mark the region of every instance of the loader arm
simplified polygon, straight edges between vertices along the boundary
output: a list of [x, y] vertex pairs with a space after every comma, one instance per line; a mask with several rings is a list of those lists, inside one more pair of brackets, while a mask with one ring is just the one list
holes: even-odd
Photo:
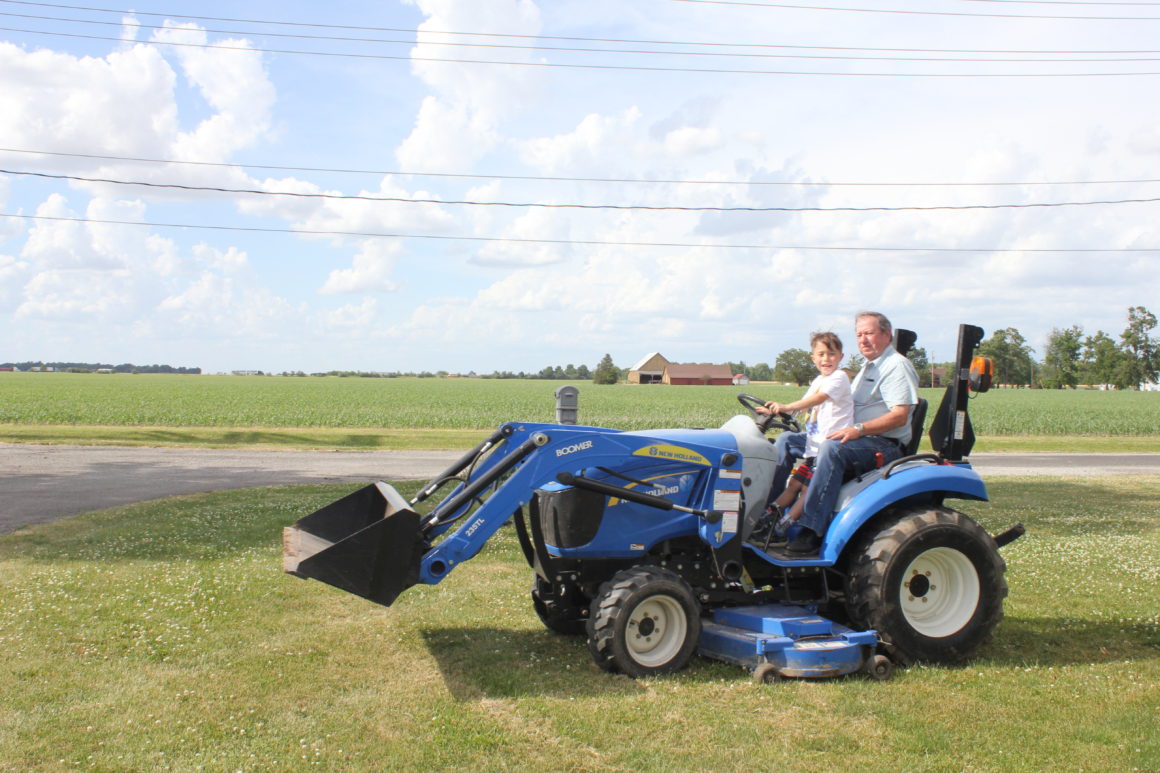
[[[467, 455], [408, 504], [388, 483], [375, 483], [305, 518], [284, 531], [284, 569], [299, 576], [317, 579], [389, 607], [402, 591], [414, 584], [438, 584], [460, 564], [477, 555], [487, 541], [544, 486], [559, 487], [564, 480], [645, 506], [646, 516], [637, 511], [623, 541], [617, 542], [617, 529], [611, 529], [611, 554], [642, 555], [656, 540], [694, 534], [715, 548], [732, 540], [740, 526], [741, 459], [734, 436], [717, 430], [689, 431], [675, 443], [644, 433], [555, 424], [505, 423], [474, 455]], [[675, 502], [619, 480], [600, 482], [604, 470], [635, 456], [656, 469], [681, 469], [690, 482], [682, 502]], [[413, 506], [453, 476], [460, 481], [426, 516], [417, 515]], [[676, 509], [681, 515], [649, 518], [653, 507], [658, 514]]]

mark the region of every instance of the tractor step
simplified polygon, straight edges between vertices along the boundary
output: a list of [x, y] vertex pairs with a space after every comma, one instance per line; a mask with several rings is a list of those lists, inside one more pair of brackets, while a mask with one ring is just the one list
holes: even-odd
[[884, 678], [880, 671], [889, 671], [889, 662], [874, 655], [878, 640], [875, 631], [855, 631], [818, 615], [805, 608], [774, 604], [716, 609], [709, 620], [704, 620], [697, 650], [700, 655], [754, 669], [757, 681], [771, 681], [776, 677], [809, 678], [835, 677], [864, 669], [877, 678]]

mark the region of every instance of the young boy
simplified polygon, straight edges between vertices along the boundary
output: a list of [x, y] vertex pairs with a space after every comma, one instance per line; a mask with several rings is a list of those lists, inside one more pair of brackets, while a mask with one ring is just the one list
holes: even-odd
[[794, 469], [784, 491], [771, 504], [771, 522], [758, 525], [758, 533], [773, 528], [773, 535], [759, 537], [768, 543], [773, 536], [784, 537], [789, 527], [800, 517], [804, 503], [804, 490], [808, 485], [814, 461], [821, 443], [833, 429], [853, 425], [853, 400], [849, 377], [839, 366], [843, 357], [842, 343], [836, 334], [831, 332], [813, 333], [810, 339], [811, 358], [819, 373], [801, 399], [787, 404], [772, 401], [766, 403], [764, 412], [793, 414], [805, 410], [810, 410], [805, 426], [806, 442], [804, 458]]

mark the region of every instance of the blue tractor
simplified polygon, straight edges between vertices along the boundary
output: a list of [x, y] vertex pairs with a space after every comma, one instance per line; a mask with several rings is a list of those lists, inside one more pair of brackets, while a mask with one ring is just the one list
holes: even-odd
[[[985, 485], [966, 459], [974, 440], [967, 411], [969, 393], [989, 387], [986, 363], [973, 356], [984, 331], [964, 324], [959, 328], [958, 363], [930, 429], [933, 453], [915, 453], [927, 406], [923, 400], [912, 414], [913, 440], [905, 456], [877, 469], [858, 471], [843, 487], [834, 518], [817, 556], [802, 558], [749, 536], [770, 501], [776, 454], [767, 430], [796, 428], [790, 416], [760, 416], [758, 397], [738, 395], [749, 411], [718, 428], [629, 431], [565, 424], [508, 422], [408, 500], [387, 483], [375, 482], [303, 518], [284, 532], [284, 570], [301, 577], [316, 579], [386, 606], [414, 584], [438, 584], [511, 520], [533, 573], [531, 603], [548, 630], [586, 637], [591, 657], [601, 669], [640, 678], [680, 670], [695, 653], [748, 667], [760, 682], [786, 677], [826, 677], [861, 671], [874, 678], [889, 678], [895, 664], [959, 662], [972, 656], [1000, 622], [1007, 585], [998, 548], [1023, 534], [1019, 524], [994, 538], [947, 500], [987, 500]], [[421, 516], [419, 504], [446, 490], [440, 501]]]

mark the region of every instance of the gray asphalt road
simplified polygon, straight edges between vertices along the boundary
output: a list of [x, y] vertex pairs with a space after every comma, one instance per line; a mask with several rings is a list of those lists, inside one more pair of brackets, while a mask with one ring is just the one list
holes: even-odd
[[[85, 512], [176, 495], [260, 486], [352, 481], [432, 479], [458, 458], [462, 452], [336, 451], [253, 451], [165, 448], [86, 447], [0, 444], [0, 533]], [[1000, 475], [1097, 475], [1160, 474], [1160, 454], [978, 454], [971, 460], [984, 477]]]
[[252, 487], [327, 482], [418, 479], [428, 481], [461, 456], [462, 452], [330, 451], [249, 451], [203, 449], [94, 447], [0, 444], [0, 533], [86, 512], [176, 495]]

